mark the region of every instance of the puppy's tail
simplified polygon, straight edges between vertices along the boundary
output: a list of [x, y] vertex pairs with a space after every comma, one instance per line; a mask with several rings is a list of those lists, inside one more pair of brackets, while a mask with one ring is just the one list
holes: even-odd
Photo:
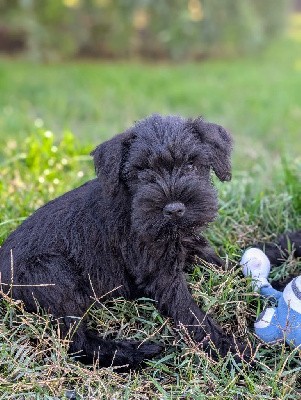
[[[278, 266], [284, 263], [288, 258], [291, 255], [296, 258], [301, 258], [301, 230], [286, 233], [278, 237], [276, 241], [272, 243], [258, 243], [254, 246], [263, 250], [271, 262], [271, 266]], [[274, 287], [279, 290], [283, 289], [291, 279], [293, 279], [296, 275], [300, 275], [301, 271], [297, 271], [296, 274], [291, 275], [287, 276], [284, 280], [274, 281], [273, 284]]]
[[257, 243], [254, 247], [259, 248], [265, 252], [270, 261], [272, 266], [277, 266], [282, 264], [289, 256], [291, 253], [295, 258], [301, 257], [301, 230], [298, 231], [286, 233], [278, 237], [276, 241], [272, 243]]

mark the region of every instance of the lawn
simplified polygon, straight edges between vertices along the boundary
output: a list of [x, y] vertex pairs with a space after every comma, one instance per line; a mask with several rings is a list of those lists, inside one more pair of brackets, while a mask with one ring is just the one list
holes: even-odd
[[[0, 242], [31, 212], [47, 201], [95, 176], [89, 153], [95, 145], [121, 131], [138, 119], [153, 112], [180, 114], [184, 116], [202, 115], [209, 120], [221, 123], [233, 133], [235, 144], [233, 159], [233, 180], [226, 184], [217, 183], [220, 199], [220, 215], [208, 230], [208, 238], [225, 258], [238, 262], [242, 248], [256, 240], [271, 239], [285, 230], [301, 228], [301, 52], [298, 44], [286, 39], [253, 58], [174, 65], [164, 63], [156, 65], [88, 62], [40, 65], [19, 60], [1, 59], [0, 65]], [[258, 348], [255, 368], [233, 365], [227, 369], [223, 360], [214, 363], [198, 350], [182, 332], [175, 332], [172, 322], [161, 317], [150, 300], [141, 299], [133, 303], [118, 299], [107, 309], [91, 311], [91, 324], [103, 335], [144, 340], [147, 336], [166, 344], [166, 348], [161, 357], [149, 362], [145, 369], [120, 374], [113, 369], [86, 368], [66, 354], [67, 344], [60, 340], [47, 315], [28, 315], [21, 305], [6, 298], [0, 306], [0, 399], [61, 399], [70, 397], [70, 391], [75, 390], [79, 399], [296, 399], [300, 394], [300, 354], [282, 345], [264, 346], [252, 334], [252, 322], [264, 305], [252, 292], [250, 283], [243, 278], [238, 267], [226, 273], [211, 265], [198, 265], [188, 277], [194, 296], [199, 303], [212, 314], [227, 331], [246, 337]], [[290, 260], [272, 272], [273, 279], [300, 268], [300, 263]]]

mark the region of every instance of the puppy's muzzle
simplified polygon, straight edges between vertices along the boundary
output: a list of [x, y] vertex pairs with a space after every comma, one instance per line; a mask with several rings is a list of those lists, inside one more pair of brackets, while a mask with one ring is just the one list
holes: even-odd
[[163, 214], [166, 219], [175, 220], [181, 218], [185, 214], [186, 208], [184, 204], [180, 202], [171, 202], [173, 203], [168, 203], [163, 209]]

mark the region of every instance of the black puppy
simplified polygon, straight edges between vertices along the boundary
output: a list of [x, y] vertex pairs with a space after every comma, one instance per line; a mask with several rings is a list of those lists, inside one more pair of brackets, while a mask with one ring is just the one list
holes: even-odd
[[[243, 353], [245, 346], [235, 344], [209, 316], [199, 309], [188, 289], [184, 273], [185, 265], [197, 256], [209, 262], [222, 265], [221, 261], [199, 233], [215, 218], [217, 211], [217, 196], [210, 177], [211, 168], [220, 180], [225, 181], [231, 178], [230, 156], [232, 144], [230, 135], [220, 126], [199, 119], [188, 120], [175, 116], [154, 115], [135, 124], [132, 128], [97, 147], [92, 153], [97, 173], [97, 178], [41, 207], [8, 237], [0, 251], [0, 264], [3, 290], [9, 290], [13, 298], [22, 300], [30, 312], [36, 310], [36, 302], [55, 317], [62, 321], [62, 333], [66, 334], [74, 317], [83, 317], [95, 297], [104, 299], [104, 295], [129, 299], [145, 296], [154, 299], [160, 312], [173, 318], [176, 324], [185, 325], [195, 341], [213, 356], [217, 355], [210, 345], [211, 342], [222, 357], [229, 351]], [[72, 338], [70, 352], [80, 352], [88, 363], [98, 356], [100, 365], [128, 365], [135, 368], [143, 359], [157, 354], [161, 347], [154, 344], [129, 341], [108, 341], [91, 334], [83, 320]]]

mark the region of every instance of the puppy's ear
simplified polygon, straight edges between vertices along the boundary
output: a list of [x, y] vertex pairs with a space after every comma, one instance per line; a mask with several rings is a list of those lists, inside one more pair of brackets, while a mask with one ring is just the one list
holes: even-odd
[[112, 195], [118, 191], [121, 178], [121, 171], [126, 159], [127, 154], [129, 150], [131, 142], [134, 137], [133, 133], [129, 130], [128, 130], [99, 145], [89, 154], [93, 157], [96, 173], [98, 177], [104, 185], [107, 193]]
[[231, 136], [222, 126], [212, 123], [207, 122], [200, 118], [198, 118], [192, 121], [194, 129], [197, 133], [198, 137], [204, 145], [207, 157], [210, 165], [219, 179], [222, 181], [227, 181], [231, 180], [231, 154], [233, 146], [233, 141]]

